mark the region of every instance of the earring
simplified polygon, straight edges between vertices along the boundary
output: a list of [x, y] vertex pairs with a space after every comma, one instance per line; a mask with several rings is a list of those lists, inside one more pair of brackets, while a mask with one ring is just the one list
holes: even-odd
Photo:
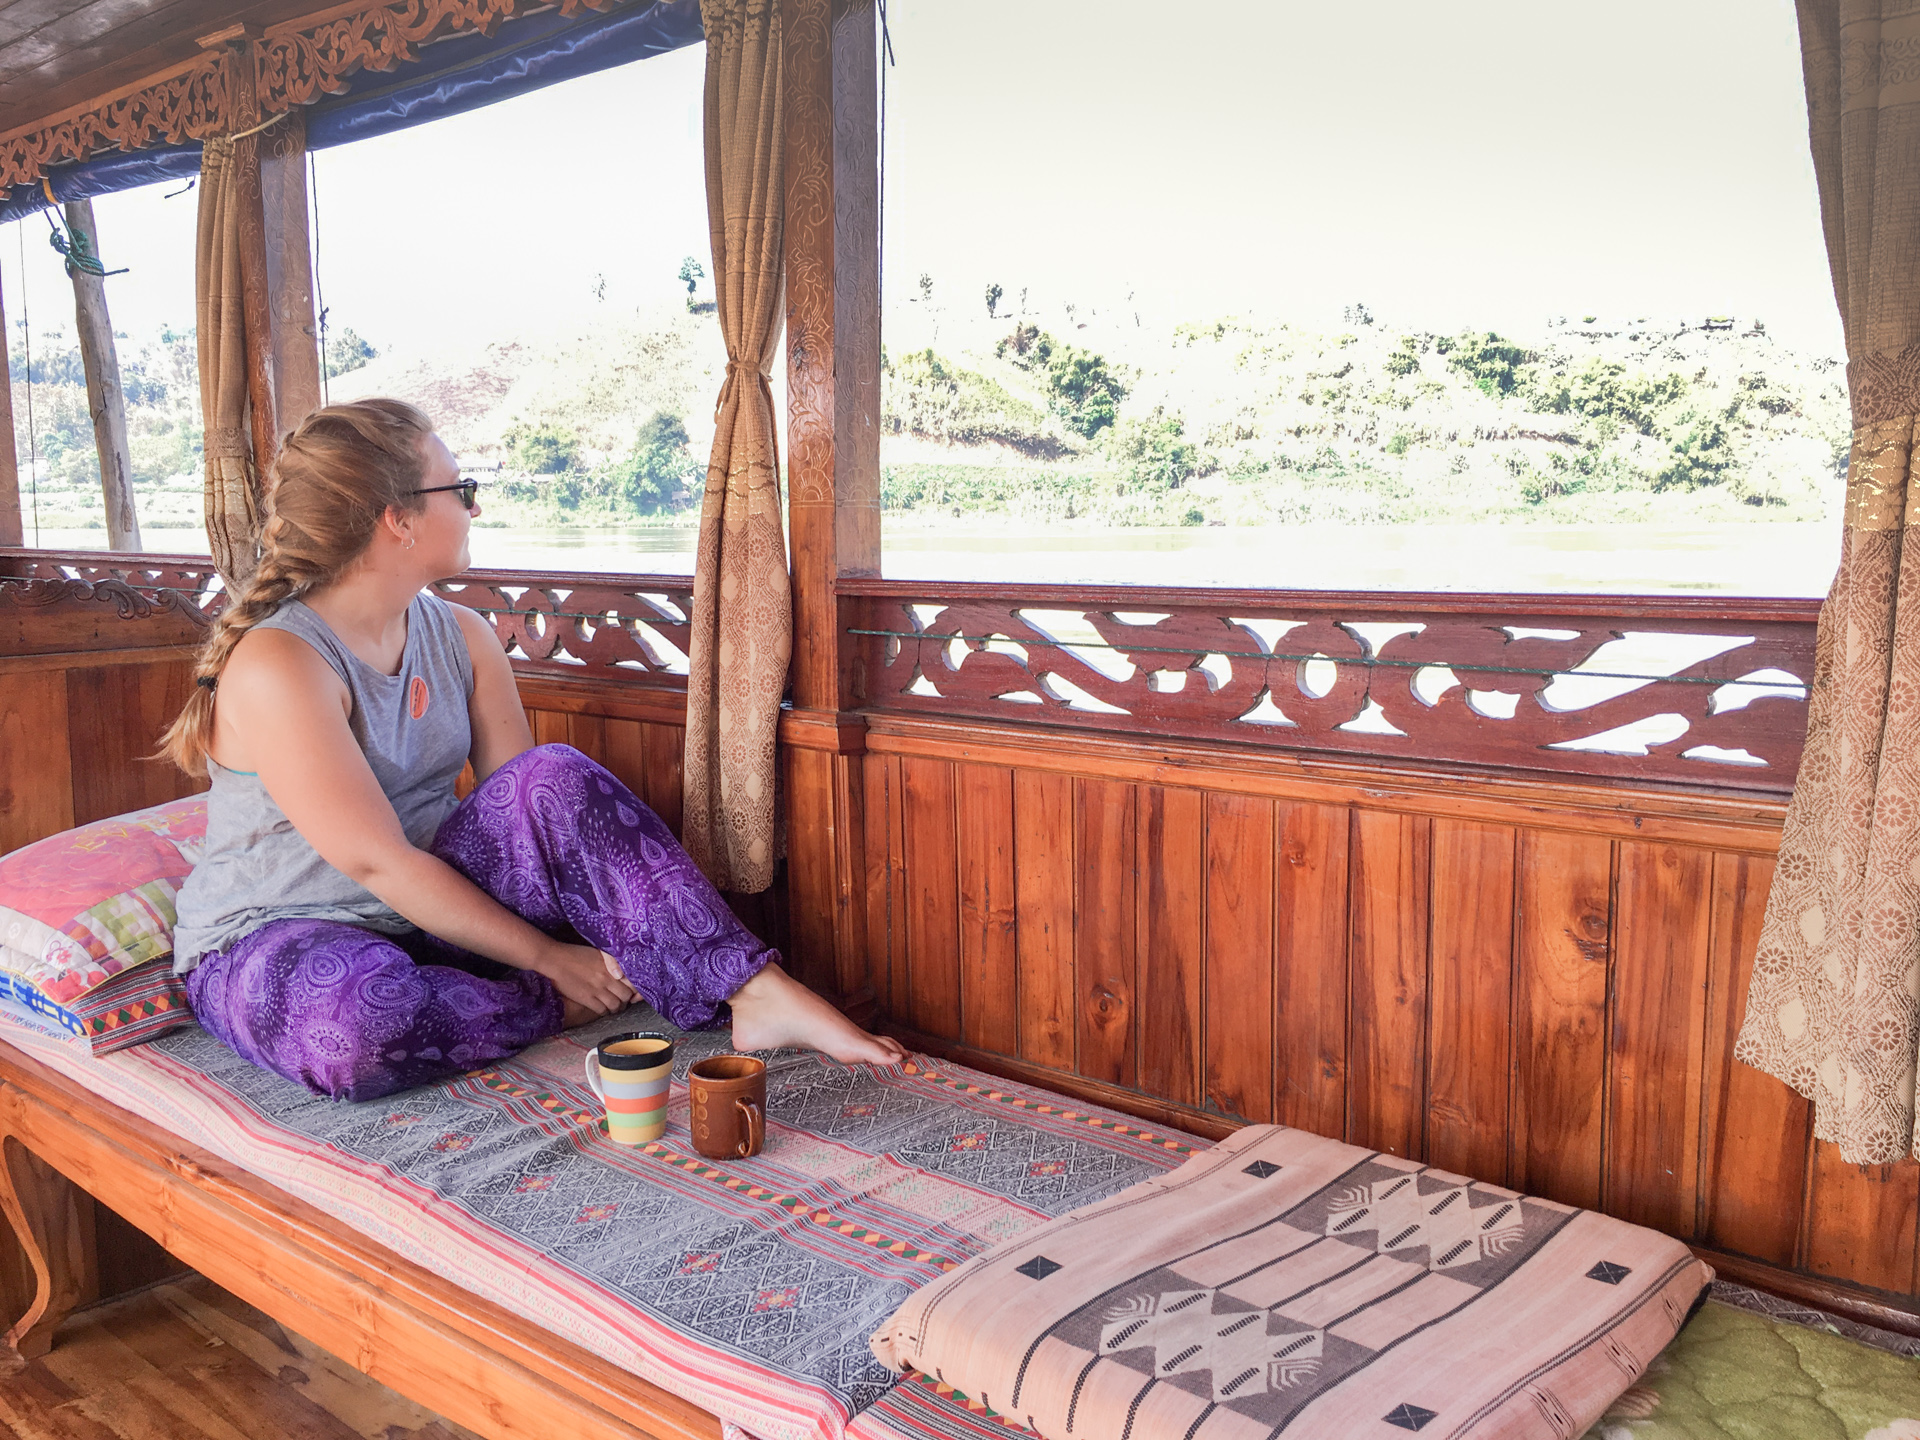
[[415, 539], [412, 535], [408, 535], [405, 540], [402, 548], [406, 550], [411, 550], [415, 545]]

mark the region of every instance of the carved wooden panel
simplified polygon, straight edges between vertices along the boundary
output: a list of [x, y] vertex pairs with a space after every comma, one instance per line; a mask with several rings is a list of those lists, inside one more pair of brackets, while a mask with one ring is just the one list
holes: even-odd
[[489, 620], [520, 671], [644, 675], [684, 686], [693, 588], [688, 577], [547, 576], [488, 570], [476, 571], [434, 587], [444, 598], [477, 610]]
[[[466, 32], [493, 33], [503, 21], [554, 8], [548, 0], [391, 0], [346, 11], [318, 7], [307, 17], [272, 26], [251, 47], [262, 115], [276, 113], [343, 91], [351, 75], [363, 69], [381, 71], [418, 58], [421, 48], [446, 36]], [[246, 127], [236, 106], [224, 50], [211, 50], [45, 122], [37, 121], [0, 139], [0, 187], [36, 182], [53, 166], [75, 162], [107, 149], [132, 150], [232, 133]], [[560, 0], [559, 9], [567, 17], [644, 0]]]
[[[448, 35], [473, 31], [491, 35], [505, 20], [553, 7], [544, 0], [400, 0], [343, 14], [336, 13], [320, 24], [297, 22], [269, 29], [257, 49], [262, 111], [279, 111], [343, 91], [350, 76], [363, 69], [379, 71], [418, 59], [420, 48]], [[559, 8], [564, 17], [608, 9], [619, 0], [561, 0]]]
[[131, 150], [204, 138], [227, 131], [230, 100], [228, 74], [220, 56], [210, 52], [183, 64], [136, 89], [109, 98], [48, 123], [0, 140], [0, 187], [35, 182], [52, 166], [77, 161], [109, 148]]
[[[484, 614], [521, 672], [616, 677], [647, 676], [659, 683], [684, 686], [692, 580], [684, 576], [553, 575], [534, 572], [476, 570], [435, 587], [437, 594]], [[100, 593], [154, 606], [173, 607], [203, 625], [216, 614], [225, 597], [211, 561], [203, 557], [36, 551], [1, 560], [18, 577], [104, 587]]]
[[852, 580], [839, 593], [862, 598], [853, 632], [866, 643], [866, 703], [882, 710], [971, 716], [1384, 757], [1714, 785], [1779, 793], [1790, 791], [1803, 742], [1817, 607], [1814, 602], [1411, 595], [1330, 596], [1314, 593], [1016, 587]]
[[182, 592], [159, 587], [139, 588], [116, 576], [0, 580], [0, 656], [23, 656], [79, 651], [197, 644], [205, 634], [206, 614]]

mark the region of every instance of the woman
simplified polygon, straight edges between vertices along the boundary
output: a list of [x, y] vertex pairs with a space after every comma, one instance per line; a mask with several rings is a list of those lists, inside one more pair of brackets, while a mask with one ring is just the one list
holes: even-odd
[[[245, 1058], [336, 1099], [370, 1099], [503, 1058], [548, 1035], [643, 998], [680, 1027], [706, 1026], [728, 1004], [737, 1048], [814, 1047], [843, 1062], [894, 1063], [905, 1054], [895, 1042], [867, 1034], [788, 976], [738, 921], [660, 821], [611, 774], [569, 746], [534, 746], [504, 651], [481, 615], [424, 592], [427, 585], [466, 570], [475, 493], [421, 411], [395, 400], [369, 400], [319, 409], [288, 436], [275, 465], [260, 565], [217, 620], [196, 669], [197, 689], [164, 740], [165, 753], [190, 774], [211, 776], [206, 853], [179, 893], [175, 959], [199, 1022]], [[478, 784], [458, 803], [454, 780], [470, 761]]]

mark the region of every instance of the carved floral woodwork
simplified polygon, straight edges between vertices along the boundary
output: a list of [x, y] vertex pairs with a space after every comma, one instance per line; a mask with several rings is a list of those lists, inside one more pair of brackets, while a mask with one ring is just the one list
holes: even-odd
[[228, 73], [221, 56], [210, 51], [128, 92], [96, 103], [48, 123], [0, 139], [0, 187], [36, 183], [52, 166], [81, 161], [105, 149], [136, 150], [159, 144], [178, 144], [227, 132], [231, 101]]
[[1471, 596], [1333, 597], [1308, 593], [1208, 597], [1204, 591], [1126, 593], [1068, 586], [1020, 592], [1001, 587], [844, 581], [840, 593], [862, 597], [854, 630], [866, 644], [866, 700], [874, 710], [967, 716], [1350, 754], [1788, 792], [1797, 769], [1806, 726], [1805, 683], [1812, 676], [1815, 602], [1702, 602]]
[[445, 599], [477, 610], [489, 620], [520, 672], [644, 676], [685, 687], [693, 588], [689, 577], [553, 577], [490, 570], [472, 572], [434, 587]]
[[[351, 76], [363, 69], [382, 71], [417, 59], [421, 47], [451, 35], [468, 32], [491, 35], [504, 21], [552, 7], [540, 0], [400, 0], [333, 17], [318, 25], [298, 22], [268, 30], [258, 48], [260, 101], [263, 112], [277, 112], [344, 91]], [[559, 9], [564, 17], [607, 9], [618, 0], [562, 0]]]
[[[1817, 602], [1526, 596], [1377, 595], [974, 585], [847, 578], [839, 586], [864, 663], [864, 701], [871, 711], [951, 715], [1354, 755], [1707, 785], [1780, 794], [1790, 791], [1805, 734], [1805, 682], [1811, 677]], [[684, 687], [692, 593], [688, 576], [553, 575], [479, 569], [435, 588], [446, 598], [484, 614], [521, 673], [617, 677]], [[66, 589], [10, 586], [20, 604], [67, 598], [178, 608], [204, 624], [223, 601], [216, 572], [204, 557], [34, 551], [7, 562], [16, 578], [70, 582]]]
[[[434, 587], [446, 599], [478, 611], [489, 621], [519, 671], [530, 673], [646, 676], [657, 683], [684, 687], [692, 584], [686, 576], [558, 576], [502, 570], [476, 570]], [[17, 578], [43, 583], [5, 588], [22, 593], [22, 603], [43, 603], [27, 596], [59, 597], [44, 582], [60, 582], [76, 598], [88, 598], [93, 592], [151, 606], [178, 608], [205, 625], [216, 615], [225, 597], [211, 560], [197, 557], [42, 551], [7, 560]]]
[[[542, 0], [396, 0], [340, 14], [336, 9], [319, 22], [299, 21], [271, 28], [252, 45], [260, 114], [272, 115], [344, 91], [351, 76], [363, 69], [381, 71], [417, 59], [422, 47], [447, 36], [472, 32], [491, 35], [504, 21], [553, 8]], [[242, 128], [222, 48], [208, 51], [125, 92], [0, 139], [0, 187], [36, 183], [54, 166], [82, 161], [107, 149], [127, 151], [233, 133]], [[560, 0], [559, 10], [566, 18], [638, 0]]]

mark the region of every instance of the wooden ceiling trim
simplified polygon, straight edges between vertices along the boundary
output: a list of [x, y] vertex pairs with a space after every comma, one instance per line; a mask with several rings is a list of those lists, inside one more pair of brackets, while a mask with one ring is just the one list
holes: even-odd
[[51, 166], [82, 160], [105, 149], [135, 150], [158, 144], [175, 144], [223, 132], [230, 105], [228, 74], [219, 56], [208, 54], [174, 66], [170, 70], [49, 120], [0, 135], [0, 188], [38, 181]]
[[[547, 0], [403, 0], [399, 3], [342, 9], [267, 31], [258, 49], [260, 94], [263, 111], [279, 111], [343, 91], [352, 75], [364, 69], [383, 71], [417, 59], [421, 47], [456, 34], [472, 32], [491, 35], [507, 20], [554, 8]], [[613, 8], [620, 0], [566, 0], [558, 7], [564, 17]]]
[[[362, 70], [383, 71], [416, 59], [422, 47], [461, 33], [492, 34], [507, 20], [554, 9], [553, 0], [394, 0], [372, 5], [336, 5], [257, 31], [251, 45], [261, 114], [274, 114], [344, 91], [353, 75]], [[53, 166], [80, 161], [107, 149], [133, 150], [206, 138], [232, 130], [231, 80], [220, 52], [207, 51], [65, 110], [0, 133], [0, 189], [37, 181]], [[562, 17], [605, 11], [632, 0], [560, 0]], [[95, 0], [94, 4], [48, 19], [47, 27], [127, 0]]]

